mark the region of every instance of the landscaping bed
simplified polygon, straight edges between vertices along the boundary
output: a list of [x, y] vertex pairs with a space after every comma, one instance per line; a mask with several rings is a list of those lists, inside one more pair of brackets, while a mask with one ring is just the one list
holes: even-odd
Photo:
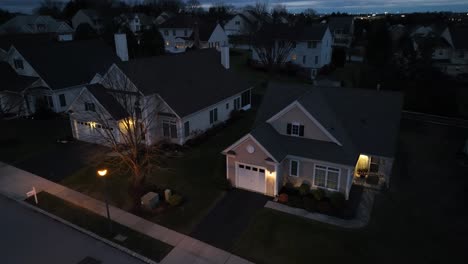
[[279, 202], [292, 207], [304, 209], [310, 212], [316, 212], [344, 219], [350, 219], [354, 218], [362, 193], [363, 188], [360, 186], [353, 186], [348, 200], [345, 200], [345, 196], [341, 193], [337, 192], [327, 193], [321, 189], [310, 190], [310, 186], [306, 184], [303, 184], [297, 188], [290, 185], [285, 185], [279, 192], [278, 202]]
[[[39, 204], [35, 205], [33, 196], [26, 200], [29, 203], [42, 209], [63, 219], [100, 236], [149, 258], [157, 262], [159, 262], [171, 251], [173, 247], [160, 241], [147, 236], [115, 222], [112, 222], [114, 232], [112, 234], [109, 232], [107, 219], [88, 210], [74, 205], [46, 192], [42, 192], [38, 194]], [[118, 234], [128, 237], [123, 241], [119, 241], [113, 238]]]

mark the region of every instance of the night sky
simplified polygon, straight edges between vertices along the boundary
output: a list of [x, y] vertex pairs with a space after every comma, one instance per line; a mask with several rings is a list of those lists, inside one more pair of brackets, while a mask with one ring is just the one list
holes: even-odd
[[[468, 1], [464, 0], [345, 0], [310, 0], [306, 1], [294, 0], [270, 0], [269, 3], [273, 5], [279, 3], [286, 5], [291, 12], [299, 12], [304, 9], [308, 8], [312, 8], [321, 13], [341, 12], [356, 13], [366, 13], [375, 12], [379, 13], [388, 12], [407, 12], [430, 11], [445, 11], [468, 12]], [[40, 0], [0, 0], [0, 8], [6, 9], [12, 11], [16, 11], [28, 13], [42, 1]], [[200, 0], [204, 7], [208, 7], [212, 2], [223, 2], [228, 4], [232, 4], [238, 7], [248, 4], [254, 4], [256, 0]], [[136, 0], [128, 0], [129, 3], [134, 3]]]

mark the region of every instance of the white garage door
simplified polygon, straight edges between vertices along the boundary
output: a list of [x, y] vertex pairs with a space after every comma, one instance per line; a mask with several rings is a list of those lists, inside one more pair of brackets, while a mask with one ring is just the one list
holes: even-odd
[[85, 122], [74, 120], [74, 127], [76, 138], [79, 140], [87, 142], [100, 144], [104, 143], [105, 139], [102, 129], [105, 129], [100, 125], [95, 123], [89, 122]]
[[260, 167], [253, 166], [245, 164], [237, 164], [237, 187], [261, 193], [266, 193], [265, 173], [265, 169]]

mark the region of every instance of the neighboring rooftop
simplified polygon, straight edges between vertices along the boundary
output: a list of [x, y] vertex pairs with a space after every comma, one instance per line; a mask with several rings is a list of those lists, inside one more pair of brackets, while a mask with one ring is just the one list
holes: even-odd
[[73, 30], [66, 22], [57, 20], [49, 16], [29, 15], [18, 15], [1, 25], [0, 26], [0, 34], [21, 33], [43, 33], [47, 32], [52, 33], [58, 33], [73, 32]]
[[125, 109], [116, 99], [113, 94], [120, 91], [107, 89], [100, 84], [92, 84], [86, 86], [87, 89], [99, 102], [108, 112], [112, 117], [112, 118], [116, 120], [120, 120], [124, 118], [129, 116], [128, 112]]
[[142, 93], [147, 95], [154, 94], [159, 94], [181, 118], [218, 102], [221, 100], [239, 93], [252, 87], [252, 83], [246, 80], [237, 74], [232, 70], [225, 69], [221, 64], [220, 53], [215, 49], [201, 49], [175, 55], [169, 55], [139, 59], [118, 63], [119, 68], [126, 74]]
[[49, 41], [36, 45], [24, 42], [20, 42], [13, 45], [45, 82], [53, 89], [60, 89], [89, 83], [96, 73], [104, 74], [112, 64], [121, 61], [115, 54], [113, 48], [109, 46], [102, 40], [94, 39], [96, 40], [87, 40], [64, 42]]
[[32, 85], [39, 78], [33, 77], [21, 76], [17, 74], [13, 68], [6, 62], [0, 62], [0, 79], [2, 83], [0, 87], [0, 91], [21, 92], [25, 89]]
[[160, 25], [160, 28], [192, 28], [197, 20], [197, 19], [192, 16], [188, 15], [177, 15], [169, 18]]
[[[354, 166], [360, 154], [378, 155], [388, 157], [393, 157], [395, 153], [402, 105], [402, 97], [400, 93], [394, 92], [344, 88], [340, 87], [316, 87], [304, 84], [293, 84], [271, 83], [264, 97], [263, 102], [257, 114], [256, 126], [251, 133], [277, 160], [281, 160], [287, 155], [294, 155]], [[341, 146], [333, 142], [329, 142], [281, 135], [265, 121], [295, 101], [299, 102], [331, 135], [340, 142]]]

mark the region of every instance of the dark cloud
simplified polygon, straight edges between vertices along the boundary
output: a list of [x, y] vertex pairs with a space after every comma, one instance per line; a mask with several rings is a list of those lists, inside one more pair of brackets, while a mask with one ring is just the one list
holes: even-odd
[[[451, 11], [468, 12], [468, 2], [465, 0], [339, 0], [270, 0], [269, 3], [273, 5], [278, 3], [286, 5], [289, 10], [294, 11], [300, 11], [306, 8], [313, 8], [320, 12], [326, 13], [339, 11], [342, 12], [359, 13], [374, 12], [404, 12], [427, 11]], [[16, 11], [28, 13], [38, 6], [41, 0], [0, 0], [0, 8]], [[238, 7], [249, 4], [255, 4], [256, 0], [199, 0], [206, 7], [215, 2], [223, 2], [228, 4], [232, 4]], [[128, 0], [129, 3], [134, 3], [136, 0]]]

